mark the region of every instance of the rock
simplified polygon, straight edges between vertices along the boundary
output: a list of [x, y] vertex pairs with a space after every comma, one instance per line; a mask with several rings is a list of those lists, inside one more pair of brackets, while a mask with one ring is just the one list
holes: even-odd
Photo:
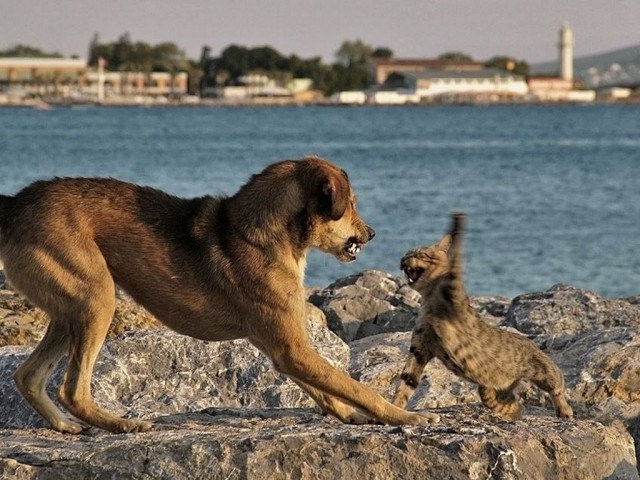
[[570, 286], [557, 284], [545, 292], [526, 294], [514, 298], [505, 318], [503, 325], [510, 326], [526, 334], [536, 335], [544, 333], [551, 334], [576, 334], [592, 330], [620, 326], [640, 328], [640, 309], [633, 301], [622, 299], [603, 299], [594, 293]]
[[[325, 313], [329, 328], [347, 343], [370, 336], [391, 332], [411, 331], [414, 327], [416, 316], [420, 303], [420, 294], [411, 288], [404, 279], [380, 271], [371, 270], [340, 279], [321, 290], [315, 290], [310, 293], [309, 302], [317, 306]], [[480, 315], [493, 325], [502, 321], [510, 304], [510, 299], [503, 297], [475, 297], [471, 299], [472, 307], [477, 309]]]
[[[120, 416], [148, 418], [161, 414], [197, 411], [204, 408], [221, 406], [262, 408], [273, 407], [313, 407], [315, 403], [292, 382], [274, 370], [269, 360], [245, 340], [226, 342], [205, 342], [177, 334], [165, 329], [131, 331], [105, 343], [95, 367], [92, 386], [96, 403]], [[12, 377], [15, 370], [27, 357], [30, 349], [25, 347], [1, 347], [0, 352], [0, 371], [5, 372], [0, 378], [0, 428], [44, 427], [47, 423], [36, 414], [16, 390]], [[350, 349], [321, 323], [311, 320], [308, 324], [309, 337], [319, 353], [340, 369], [347, 369]], [[50, 385], [49, 394], [54, 398], [62, 373], [59, 367]]]
[[[430, 362], [409, 408], [435, 410], [442, 416], [442, 423], [425, 427], [349, 426], [320, 415], [310, 400], [293, 383], [274, 372], [268, 360], [244, 341], [208, 343], [180, 336], [165, 329], [135, 331], [139, 308], [132, 304], [124, 333], [106, 342], [97, 365], [93, 386], [98, 403], [115, 412], [154, 420], [155, 430], [146, 434], [114, 435], [91, 428], [85, 435], [62, 435], [50, 430], [16, 393], [11, 376], [30, 348], [10, 345], [0, 350], [0, 478], [345, 478], [499, 478], [640, 479], [637, 467], [640, 447], [640, 296], [623, 299], [604, 299], [591, 292], [560, 285], [543, 292], [522, 295], [511, 301], [502, 297], [477, 297], [470, 299], [485, 321], [524, 333], [553, 358], [564, 372], [569, 400], [577, 415], [576, 421], [557, 420], [549, 397], [527, 383], [519, 390], [525, 401], [525, 416], [518, 422], [504, 423], [481, 404], [475, 386], [455, 376], [436, 360]], [[338, 280], [325, 289], [310, 291], [308, 310], [309, 330], [315, 346], [333, 362], [390, 399], [406, 358], [419, 297], [403, 280], [381, 272], [371, 271]], [[14, 338], [32, 340], [40, 335], [38, 312], [13, 295], [0, 306], [0, 333], [13, 321]], [[349, 346], [325, 328], [327, 324], [349, 342]]]
[[[395, 392], [397, 381], [407, 359], [411, 332], [398, 332], [369, 337], [354, 341], [350, 344], [351, 350], [350, 372], [353, 377], [370, 386], [387, 398], [392, 399]], [[471, 383], [459, 378], [445, 367], [439, 360], [433, 359], [425, 368], [422, 381], [418, 387], [408, 406], [409, 409], [430, 409], [479, 402], [477, 388]]]
[[[49, 320], [44, 313], [29, 303], [23, 296], [11, 290], [5, 288], [0, 290], [0, 346], [11, 345], [34, 345], [41, 340]], [[113, 320], [106, 338], [113, 338], [127, 331], [149, 328], [158, 328], [162, 326], [154, 317], [119, 290], [116, 300], [116, 309]]]
[[419, 305], [420, 295], [399, 279], [383, 272], [371, 270], [341, 279], [309, 297], [309, 301], [321, 309], [325, 314], [329, 328], [346, 342], [386, 332], [403, 331], [411, 330], [415, 323], [416, 309]]
[[443, 418], [442, 424], [427, 427], [359, 426], [342, 425], [309, 410], [299, 409], [258, 410], [252, 409], [209, 409], [198, 412], [157, 418], [156, 430], [143, 434], [113, 435], [99, 431], [87, 435], [67, 436], [51, 431], [5, 430], [0, 437], [0, 477], [24, 479], [112, 478], [147, 479], [151, 478], [194, 479], [317, 479], [360, 478], [383, 479], [391, 478], [456, 479], [538, 479], [561, 478], [586, 480], [608, 478], [638, 479], [631, 437], [621, 428], [604, 426], [594, 421], [565, 422], [550, 418], [532, 418], [511, 424], [491, 422], [482, 410], [474, 407], [459, 407], [440, 412]]

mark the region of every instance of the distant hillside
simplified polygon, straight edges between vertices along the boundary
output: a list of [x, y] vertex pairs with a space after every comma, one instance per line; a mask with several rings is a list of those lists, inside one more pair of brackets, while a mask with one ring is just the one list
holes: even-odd
[[[587, 86], [592, 88], [613, 85], [640, 86], [640, 44], [634, 46], [598, 54], [581, 57], [574, 59], [574, 77], [582, 82]], [[557, 75], [559, 70], [558, 60], [531, 65], [531, 72], [536, 75], [543, 74]]]

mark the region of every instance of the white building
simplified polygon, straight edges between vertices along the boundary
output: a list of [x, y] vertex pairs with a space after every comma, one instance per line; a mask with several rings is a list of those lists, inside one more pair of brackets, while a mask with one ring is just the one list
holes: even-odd
[[330, 101], [333, 103], [348, 105], [360, 105], [364, 104], [367, 100], [367, 96], [365, 92], [361, 91], [340, 91], [342, 92], [337, 92], [330, 96]]
[[387, 89], [392, 89], [409, 93], [424, 99], [433, 99], [443, 96], [468, 95], [494, 95], [502, 97], [516, 97], [526, 95], [528, 91], [528, 87], [524, 77], [508, 72], [496, 69], [486, 69], [478, 71], [453, 71], [431, 70], [420, 72], [392, 73], [383, 86]]
[[99, 83], [103, 83], [105, 97], [142, 96], [149, 96], [153, 97], [175, 95], [186, 95], [188, 87], [188, 74], [184, 72], [173, 74], [166, 72], [129, 72], [107, 71], [100, 73], [96, 71], [89, 71], [86, 75], [86, 85], [83, 91], [87, 95], [98, 98], [99, 94]]
[[573, 49], [574, 43], [572, 31], [567, 22], [565, 22], [559, 32], [559, 43], [558, 41], [559, 56], [560, 76], [562, 79], [572, 81], [573, 79]]

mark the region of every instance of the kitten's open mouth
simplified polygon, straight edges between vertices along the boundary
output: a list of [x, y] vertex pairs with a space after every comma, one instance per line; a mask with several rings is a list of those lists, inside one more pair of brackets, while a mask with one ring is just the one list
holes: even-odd
[[404, 266], [403, 265], [402, 269], [408, 279], [410, 285], [411, 284], [417, 281], [421, 276], [424, 272], [424, 269], [419, 267], [415, 268]]

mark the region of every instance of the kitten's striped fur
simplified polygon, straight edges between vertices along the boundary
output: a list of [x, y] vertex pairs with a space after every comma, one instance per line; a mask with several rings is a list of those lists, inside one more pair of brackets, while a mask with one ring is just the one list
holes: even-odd
[[459, 376], [477, 384], [482, 402], [489, 408], [507, 420], [517, 420], [522, 414], [522, 404], [514, 390], [522, 378], [528, 380], [551, 395], [559, 417], [572, 419], [573, 413], [564, 395], [564, 380], [560, 369], [532, 341], [518, 334], [494, 327], [482, 321], [469, 303], [464, 284], [462, 237], [464, 232], [465, 214], [455, 213], [450, 232], [437, 244], [414, 249], [406, 253], [401, 262], [401, 268], [407, 275], [411, 284], [422, 296], [421, 310], [411, 341], [410, 353], [400, 379], [393, 403], [404, 408], [419, 384], [424, 367], [434, 357], [439, 358], [448, 368]]

